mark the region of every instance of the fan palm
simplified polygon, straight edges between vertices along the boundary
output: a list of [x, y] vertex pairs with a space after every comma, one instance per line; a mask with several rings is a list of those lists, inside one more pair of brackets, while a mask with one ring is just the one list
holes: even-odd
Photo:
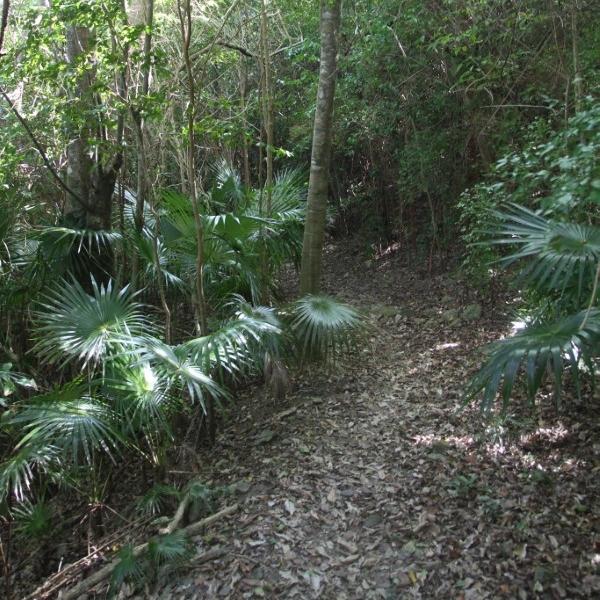
[[127, 287], [118, 290], [111, 281], [106, 285], [98, 284], [91, 279], [92, 295], [88, 294], [77, 281], [66, 282], [49, 293], [36, 314], [37, 325], [36, 334], [38, 340], [35, 348], [41, 358], [52, 364], [62, 365], [74, 361], [94, 367], [111, 354], [120, 351], [134, 339], [145, 336], [153, 330], [142, 310], [142, 305], [135, 300], [135, 294]]
[[[272, 191], [272, 210], [268, 215], [263, 212], [260, 192], [243, 188], [235, 171], [225, 163], [219, 165], [215, 177], [216, 181], [207, 194], [206, 205], [216, 212], [202, 215], [202, 221], [204, 230], [205, 286], [210, 301], [215, 306], [232, 293], [240, 293], [255, 303], [259, 303], [265, 284], [264, 257], [269, 256], [269, 273], [273, 273], [287, 261], [297, 262], [301, 246], [304, 211], [304, 182], [297, 171], [284, 171], [275, 178]], [[185, 279], [190, 280], [195, 272], [196, 245], [195, 224], [190, 200], [181, 194], [170, 191], [163, 194], [163, 217], [161, 221], [161, 230], [166, 249], [172, 253], [174, 268]], [[273, 276], [269, 275], [267, 285], [271, 285]]]
[[36, 389], [35, 381], [23, 374], [17, 372], [12, 369], [13, 365], [10, 363], [0, 364], [0, 406], [5, 406], [7, 398], [16, 392], [18, 388], [29, 388]]
[[360, 333], [364, 330], [364, 322], [359, 313], [351, 307], [326, 296], [320, 295], [309, 295], [298, 300], [287, 308], [284, 313], [284, 318], [288, 324], [291, 337], [293, 341], [294, 352], [301, 362], [312, 361], [334, 362], [341, 351], [351, 349], [359, 337]]
[[[548, 373], [553, 374], [555, 398], [559, 400], [563, 384], [563, 372], [569, 367], [578, 390], [582, 364], [588, 374], [594, 374], [594, 361], [600, 350], [600, 312], [595, 306], [600, 266], [600, 229], [592, 225], [550, 219], [542, 214], [517, 205], [511, 205], [506, 211], [497, 215], [503, 220], [496, 243], [515, 245], [518, 249], [501, 260], [507, 264], [523, 259], [528, 260], [521, 272], [522, 281], [543, 294], [559, 294], [556, 308], [577, 306], [581, 309], [574, 314], [563, 314], [553, 321], [542, 315], [513, 337], [490, 346], [487, 360], [468, 386], [467, 399], [483, 392], [482, 409], [491, 410], [498, 392], [501, 392], [503, 410], [507, 405], [520, 375], [525, 375], [527, 396], [533, 400]], [[584, 291], [589, 293], [586, 309], [582, 304]]]
[[89, 464], [93, 464], [93, 455], [100, 451], [109, 453], [118, 448], [121, 441], [114, 413], [106, 403], [99, 399], [89, 396], [85, 387], [81, 384], [73, 383], [33, 398], [20, 406], [18, 412], [4, 421], [7, 426], [17, 427], [23, 435], [16, 445], [16, 449], [30, 446], [35, 448], [48, 447], [57, 450], [64, 458], [74, 465], [83, 460]]
[[504, 225], [498, 233], [499, 239], [495, 240], [496, 244], [518, 245], [518, 250], [501, 260], [507, 265], [524, 258], [531, 260], [522, 270], [522, 278], [531, 286], [542, 291], [553, 290], [563, 292], [568, 288], [576, 290], [577, 297], [585, 288], [590, 286], [593, 274], [600, 259], [600, 229], [592, 225], [553, 220], [546, 217], [542, 214], [517, 205], [510, 205], [509, 209], [498, 215]]

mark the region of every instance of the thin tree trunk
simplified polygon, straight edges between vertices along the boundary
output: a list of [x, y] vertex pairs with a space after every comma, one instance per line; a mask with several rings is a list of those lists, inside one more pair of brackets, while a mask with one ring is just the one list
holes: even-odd
[[240, 109], [242, 117], [242, 126], [243, 130], [242, 143], [242, 160], [243, 166], [244, 184], [247, 188], [251, 188], [251, 179], [249, 155], [249, 146], [247, 136], [247, 130], [248, 130], [246, 113], [247, 107], [246, 102], [247, 80], [247, 68], [244, 57], [240, 56], [239, 76], [240, 80]]
[[262, 102], [263, 124], [266, 135], [266, 179], [265, 183], [266, 191], [266, 204], [264, 212], [268, 216], [271, 211], [273, 172], [274, 117], [273, 116], [273, 91], [272, 86], [269, 43], [266, 0], [262, 0], [260, 27], [262, 70], [263, 75], [262, 80]]
[[571, 9], [572, 39], [573, 80], [575, 107], [576, 113], [582, 110], [582, 98], [583, 94], [582, 87], [582, 80], [579, 63], [579, 53], [578, 44], [579, 42], [577, 6], [577, 0], [572, 0], [573, 2]]
[[[248, 190], [251, 186], [251, 178], [249, 152], [249, 145], [247, 135], [248, 128], [247, 115], [247, 102], [246, 98], [248, 83], [248, 69], [245, 55], [240, 52], [238, 69], [240, 96], [240, 108], [242, 120], [243, 135], [242, 138], [242, 157], [244, 180], [244, 184]], [[241, 38], [242, 46], [246, 45], [244, 25], [241, 25]], [[246, 15], [246, 7], [244, 4], [243, 11], [244, 18]]]
[[337, 65], [337, 38], [340, 25], [341, 0], [321, 0], [321, 51], [319, 80], [314, 125], [306, 220], [304, 234], [300, 280], [300, 294], [318, 293], [320, 286], [322, 259], [328, 190], [329, 169], [333, 128], [333, 111]]
[[[87, 152], [88, 146], [88, 133], [85, 126], [71, 132], [71, 137], [67, 147], [67, 184], [84, 203], [89, 206], [90, 202], [91, 174], [91, 161]], [[89, 42], [89, 31], [86, 27], [68, 26], [66, 34], [66, 41], [67, 57], [71, 65], [75, 65], [81, 56], [88, 50]], [[67, 195], [64, 207], [64, 215], [70, 224], [81, 226], [85, 226], [86, 215], [80, 204], [71, 195]], [[91, 79], [88, 73], [84, 73], [77, 82], [77, 93], [80, 101], [84, 103], [90, 94]]]
[[[148, 182], [145, 140], [146, 128], [145, 119], [138, 109], [132, 109], [132, 114], [138, 151], [137, 156], [137, 173], [136, 206], [134, 218], [137, 234], [142, 235], [144, 224], [144, 209], [149, 189]], [[152, 34], [154, 7], [154, 0], [144, 0], [143, 5], [143, 22], [145, 29], [143, 48], [142, 79], [141, 97], [146, 98], [149, 92], [151, 50], [152, 46]], [[139, 275], [139, 256], [136, 251], [132, 257], [132, 268], [131, 277], [133, 286], [137, 287]]]
[[203, 281], [204, 257], [204, 237], [203, 226], [200, 214], [197, 189], [195, 155], [195, 137], [194, 126], [196, 107], [195, 82], [190, 55], [190, 50], [192, 31], [192, 15], [191, 0], [185, 0], [182, 6], [182, 0], [178, 0], [178, 11], [182, 41], [183, 56], [188, 82], [188, 133], [186, 162], [188, 182], [194, 216], [197, 249], [196, 260], [196, 268], [193, 297], [195, 312], [196, 328], [201, 335], [205, 335], [207, 331], [207, 320]]
[[0, 54], [1, 56], [4, 39], [6, 28], [7, 30], [10, 4], [10, 0], [4, 0], [3, 2], [1, 15], [0, 16]]

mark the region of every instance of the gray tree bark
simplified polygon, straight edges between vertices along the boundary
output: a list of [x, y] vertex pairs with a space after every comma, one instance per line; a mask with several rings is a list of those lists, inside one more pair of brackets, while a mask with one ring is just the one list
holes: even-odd
[[[67, 185], [75, 194], [68, 194], [65, 201], [64, 216], [68, 224], [80, 227], [101, 230], [110, 230], [112, 226], [112, 207], [115, 182], [123, 161], [122, 150], [118, 148], [111, 160], [105, 164], [97, 146], [93, 147], [94, 132], [101, 128], [100, 124], [92, 122], [85, 122], [73, 129], [67, 149]], [[113, 270], [113, 258], [111, 246], [105, 244], [96, 250], [89, 249], [86, 258], [87, 264], [79, 275], [85, 288], [90, 273], [98, 282], [106, 282], [111, 278]], [[67, 55], [70, 63], [75, 66], [90, 50], [93, 40], [89, 28], [71, 24], [67, 29], [66, 36]], [[86, 71], [78, 78], [76, 94], [83, 114], [90, 120], [89, 113], [97, 100], [93, 92], [94, 72]]]
[[300, 280], [300, 291], [301, 295], [318, 293], [320, 289], [322, 258], [329, 179], [329, 171], [333, 125], [333, 111], [337, 70], [338, 36], [341, 18], [341, 0], [321, 0], [321, 47], [319, 81], [314, 124], [306, 220], [304, 233]]

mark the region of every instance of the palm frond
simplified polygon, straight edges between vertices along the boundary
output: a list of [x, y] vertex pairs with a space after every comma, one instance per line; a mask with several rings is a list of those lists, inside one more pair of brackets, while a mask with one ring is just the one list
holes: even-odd
[[21, 503], [30, 493], [33, 480], [36, 474], [46, 473], [59, 466], [59, 448], [42, 444], [38, 445], [30, 444], [16, 450], [14, 454], [0, 465], [0, 502], [11, 494]]
[[64, 282], [48, 295], [40, 310], [36, 314], [37, 326], [36, 335], [38, 340], [35, 349], [42, 358], [50, 363], [63, 365], [71, 361], [79, 361], [84, 366], [98, 363], [110, 354], [122, 349], [132, 337], [146, 335], [151, 327], [142, 310], [142, 306], [135, 299], [135, 294], [127, 287], [119, 290], [113, 287], [112, 281], [106, 286], [98, 284], [92, 279], [92, 295], [88, 294], [77, 281]]
[[590, 277], [600, 260], [600, 228], [591, 225], [550, 220], [543, 215], [517, 205], [511, 205], [511, 209], [498, 214], [503, 224], [494, 243], [515, 245], [519, 246], [518, 250], [504, 258], [503, 262], [508, 264], [524, 258], [531, 259], [522, 272], [523, 278], [535, 288], [564, 290], [568, 287], [576, 288], [579, 296], [584, 284], [589, 284]]
[[130, 236], [134, 251], [140, 256], [143, 267], [144, 278], [150, 282], [155, 282], [158, 277], [162, 277], [167, 286], [182, 287], [183, 283], [182, 279], [173, 271], [172, 267], [176, 262], [175, 258], [165, 244], [161, 238], [156, 239], [158, 259], [158, 267], [154, 257], [154, 233], [145, 227], [141, 233], [135, 232]]
[[17, 531], [28, 538], [40, 538], [49, 533], [51, 526], [52, 513], [49, 506], [43, 500], [39, 499], [35, 502], [25, 500], [15, 507], [12, 511]]
[[7, 425], [16, 425], [24, 434], [16, 446], [17, 450], [31, 446], [36, 447], [51, 447], [58, 450], [75, 465], [83, 460], [91, 465], [93, 455], [99, 451], [110, 453], [118, 447], [122, 441], [116, 427], [114, 413], [105, 403], [86, 394], [82, 387], [76, 384], [71, 384], [54, 390], [46, 394], [32, 398], [22, 405], [17, 413], [6, 420]]
[[59, 226], [45, 226], [34, 231], [33, 238], [38, 240], [48, 256], [52, 256], [65, 257], [73, 252], [80, 253], [85, 250], [92, 252], [101, 252], [104, 247], [111, 246], [122, 239], [122, 235], [117, 231], [74, 228]]
[[486, 362], [470, 383], [466, 395], [467, 400], [481, 393], [483, 394], [482, 409], [487, 412], [493, 407], [497, 394], [501, 394], [503, 411], [507, 406], [511, 395], [520, 376], [525, 376], [527, 395], [532, 400], [540, 388], [546, 375], [552, 373], [554, 381], [555, 399], [560, 399], [563, 374], [567, 366], [570, 366], [575, 382], [579, 384], [581, 362], [593, 373], [593, 359], [598, 355], [600, 339], [600, 309], [591, 309], [567, 317], [555, 322], [530, 325], [512, 337], [493, 344]]
[[[126, 230], [132, 232], [136, 230], [135, 217], [137, 198], [136, 192], [130, 188], [125, 187], [123, 191], [124, 202], [123, 209], [123, 217], [125, 222]], [[155, 216], [151, 206], [145, 201], [143, 211], [143, 222], [146, 227], [153, 229], [155, 225]], [[115, 230], [118, 226], [118, 223], [114, 223]]]
[[177, 346], [170, 346], [156, 339], [149, 340], [145, 348], [141, 350], [141, 362], [146, 362], [154, 367], [157, 373], [172, 385], [177, 386], [187, 392], [192, 402], [198, 401], [206, 413], [206, 399], [211, 398], [219, 400], [228, 398], [228, 393], [198, 365], [189, 347], [184, 344]]
[[200, 365], [204, 372], [213, 374], [221, 383], [228, 377], [235, 380], [239, 375], [243, 375], [258, 368], [261, 363], [265, 348], [274, 346], [281, 334], [280, 324], [273, 310], [266, 307], [255, 309], [243, 302], [239, 305], [236, 317], [226, 322], [221, 328], [206, 336], [190, 340], [183, 345], [188, 352], [194, 363]]
[[[169, 418], [177, 404], [170, 389], [169, 383], [165, 378], [161, 378], [157, 370], [147, 362], [129, 362], [119, 361], [108, 373], [103, 382], [103, 393], [111, 399], [113, 409], [117, 415], [120, 429], [129, 437], [134, 438], [139, 434], [143, 434], [150, 443], [157, 435], [163, 439], [171, 434]], [[138, 349], [137, 354], [142, 351]]]
[[364, 321], [355, 309], [326, 296], [309, 295], [293, 303], [283, 314], [289, 323], [291, 333], [297, 354], [303, 362], [315, 360], [333, 362], [340, 351], [351, 348], [356, 342], [361, 332], [364, 328]]
[[153, 563], [158, 565], [169, 564], [175, 564], [184, 560], [191, 555], [191, 550], [190, 543], [185, 534], [182, 530], [177, 530], [170, 534], [158, 536], [150, 540], [148, 547], [148, 554]]
[[34, 389], [38, 389], [35, 382], [32, 378], [18, 372], [12, 370], [12, 363], [4, 363], [0, 365], [0, 406], [6, 406], [6, 399], [17, 391], [18, 387]]
[[144, 515], [153, 516], [159, 515], [164, 511], [168, 504], [169, 499], [176, 498], [180, 496], [179, 490], [171, 486], [159, 483], [150, 488], [144, 495], [137, 500], [136, 505], [137, 511]]
[[279, 220], [284, 220], [286, 214], [299, 214], [303, 214], [306, 198], [307, 191], [306, 178], [303, 172], [298, 169], [286, 169], [277, 173], [275, 177], [271, 195], [272, 213], [268, 217], [273, 217]]
[[146, 558], [135, 553], [133, 545], [127, 544], [119, 550], [116, 557], [119, 561], [111, 575], [111, 580], [109, 588], [109, 596], [113, 596], [118, 593], [122, 586], [126, 583], [131, 583], [134, 585], [140, 585], [147, 576], [148, 566]]
[[231, 164], [224, 159], [216, 162], [211, 169], [213, 173], [215, 181], [209, 192], [211, 205], [216, 208], [224, 211], [242, 209], [245, 199], [245, 191], [239, 173]]

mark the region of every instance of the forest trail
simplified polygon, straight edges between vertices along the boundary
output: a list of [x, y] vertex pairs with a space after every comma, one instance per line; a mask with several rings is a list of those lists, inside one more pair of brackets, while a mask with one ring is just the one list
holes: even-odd
[[216, 547], [223, 551], [223, 557], [170, 575], [155, 598], [320, 598], [335, 599], [390, 598], [572, 598], [593, 596], [600, 587], [594, 561], [600, 546], [598, 511], [598, 434], [564, 421], [553, 421], [535, 435], [516, 437], [506, 444], [499, 436], [484, 436], [477, 407], [461, 410], [460, 395], [480, 355], [474, 349], [499, 335], [502, 324], [470, 313], [468, 321], [461, 321], [457, 285], [448, 277], [421, 278], [391, 257], [367, 263], [344, 248], [327, 250], [326, 290], [367, 310], [374, 328], [370, 344], [329, 373], [317, 370], [304, 376], [283, 404], [272, 409], [259, 394], [242, 398], [200, 470], [201, 478], [215, 485], [236, 484], [240, 510], [198, 540], [200, 554]]

